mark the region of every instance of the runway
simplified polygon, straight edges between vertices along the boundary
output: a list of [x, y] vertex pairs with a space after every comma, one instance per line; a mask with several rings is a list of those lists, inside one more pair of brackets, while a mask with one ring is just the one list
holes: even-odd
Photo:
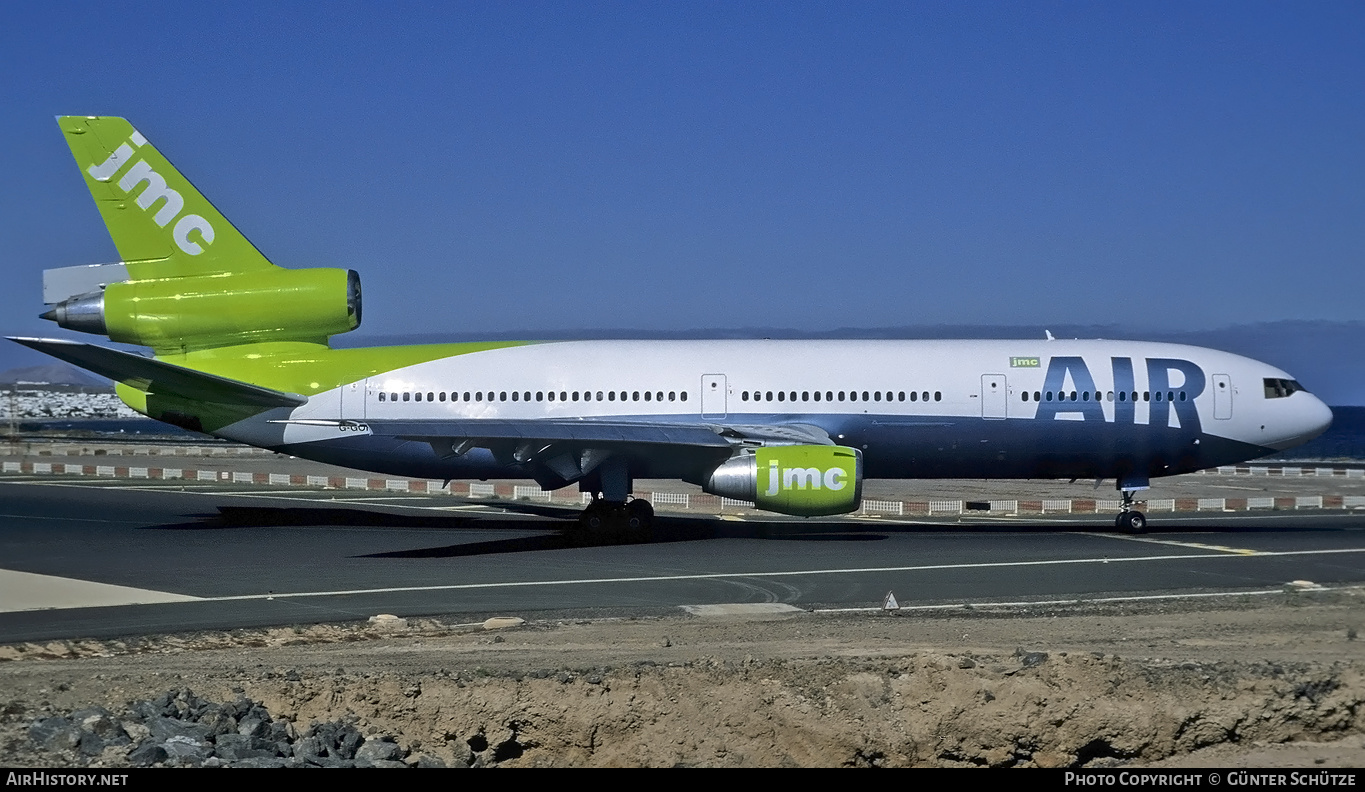
[[381, 613], [469, 622], [495, 616], [645, 615], [692, 605], [782, 602], [803, 609], [877, 608], [891, 591], [903, 608], [959, 607], [974, 604], [1179, 596], [1237, 596], [1280, 591], [1293, 580], [1331, 588], [1365, 584], [1365, 514], [1340, 511], [1164, 514], [1143, 537], [1116, 534], [1109, 516], [965, 517], [962, 522], [908, 518], [748, 519], [660, 515], [652, 543], [577, 547], [561, 534], [568, 521], [437, 496], [97, 480], [67, 481], [26, 476], [0, 481], [0, 643], [358, 620]]

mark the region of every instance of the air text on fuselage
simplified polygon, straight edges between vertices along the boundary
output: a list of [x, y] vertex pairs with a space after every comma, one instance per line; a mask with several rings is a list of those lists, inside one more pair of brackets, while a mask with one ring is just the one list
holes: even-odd
[[[1161, 426], [1170, 425], [1173, 411], [1180, 428], [1199, 431], [1200, 423], [1195, 400], [1205, 389], [1206, 379], [1203, 370], [1191, 361], [1173, 358], [1145, 358], [1147, 385], [1140, 400], [1136, 386], [1133, 358], [1111, 357], [1113, 389], [1108, 393], [1113, 412], [1107, 415], [1093, 376], [1083, 357], [1077, 356], [1058, 356], [1050, 358], [1035, 418], [1047, 420], [1073, 420], [1124, 423], [1144, 423]], [[1146, 421], [1139, 421], [1138, 403], [1143, 404]]]

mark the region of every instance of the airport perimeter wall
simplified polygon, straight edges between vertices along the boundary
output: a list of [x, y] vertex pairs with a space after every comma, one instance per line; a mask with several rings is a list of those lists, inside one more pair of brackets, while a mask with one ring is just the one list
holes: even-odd
[[[76, 476], [136, 480], [176, 481], [206, 485], [239, 485], [432, 494], [487, 500], [520, 500], [575, 507], [587, 502], [591, 496], [572, 487], [547, 492], [538, 487], [505, 483], [327, 475], [230, 470], [206, 470], [185, 465], [156, 467], [120, 464], [79, 464], [24, 460], [0, 462], [0, 473], [41, 476]], [[858, 514], [868, 517], [944, 516], [980, 513], [1007, 515], [1080, 514], [1118, 513], [1122, 503], [1117, 499], [1064, 499], [962, 500], [864, 500]], [[1365, 509], [1365, 495], [1323, 494], [1311, 495], [1227, 498], [1223, 497], [1177, 498], [1137, 500], [1137, 507], [1150, 512], [1237, 512], [1261, 510]], [[706, 513], [738, 513], [754, 509], [751, 503], [705, 494], [658, 491], [638, 493], [661, 511], [688, 511]], [[1210, 469], [1202, 474], [1224, 476], [1310, 477], [1325, 480], [1365, 479], [1365, 470], [1354, 468], [1251, 466]], [[214, 449], [201, 455], [222, 456], [216, 451], [237, 449]], [[192, 458], [196, 454], [181, 449], [181, 453]]]

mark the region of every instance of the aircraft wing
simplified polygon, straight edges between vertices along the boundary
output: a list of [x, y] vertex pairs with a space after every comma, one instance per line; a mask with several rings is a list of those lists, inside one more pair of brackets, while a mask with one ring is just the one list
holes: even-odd
[[587, 443], [677, 445], [722, 448], [730, 448], [732, 444], [717, 432], [702, 425], [616, 421], [536, 419], [514, 420], [455, 419], [369, 422], [372, 432], [377, 435], [394, 435], [414, 440], [441, 439], [535, 442], [574, 442]]
[[731, 456], [737, 448], [747, 446], [805, 444], [833, 445], [833, 441], [821, 428], [804, 424], [759, 426], [694, 423], [577, 419], [445, 419], [441, 420], [375, 421], [367, 422], [372, 434], [428, 443], [439, 458], [457, 457], [475, 448], [489, 449], [501, 463], [524, 465], [529, 475], [545, 485], [557, 486], [580, 479], [610, 457], [621, 455], [644, 461], [659, 459], [683, 460], [697, 470], [710, 469]]
[[579, 419], [451, 419], [371, 422], [370, 427], [373, 434], [397, 436], [412, 440], [468, 440], [480, 447], [479, 441], [511, 441], [528, 443], [631, 444], [727, 449], [743, 445], [797, 444], [834, 445], [824, 429], [807, 424], [742, 425], [705, 422], [692, 423]]
[[283, 392], [163, 362], [126, 352], [68, 340], [15, 337], [9, 339], [100, 375], [149, 393], [173, 395], [195, 400], [224, 404], [239, 404], [264, 407], [299, 406], [307, 402], [307, 396]]
[[723, 436], [743, 442], [774, 445], [781, 444], [826, 445], [836, 445], [825, 430], [817, 426], [799, 423], [755, 425], [726, 424], [712, 425]]

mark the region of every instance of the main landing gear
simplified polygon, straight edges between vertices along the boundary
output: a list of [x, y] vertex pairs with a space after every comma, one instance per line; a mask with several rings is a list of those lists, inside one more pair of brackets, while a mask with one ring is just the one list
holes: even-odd
[[649, 540], [654, 511], [649, 501], [636, 498], [624, 503], [608, 501], [598, 496], [583, 511], [578, 520], [578, 532], [580, 536], [601, 541], [608, 540], [641, 542]]
[[1147, 523], [1145, 515], [1141, 512], [1133, 509], [1134, 495], [1132, 490], [1122, 490], [1122, 503], [1121, 510], [1116, 519], [1116, 526], [1119, 530], [1132, 534], [1140, 534], [1145, 531]]

